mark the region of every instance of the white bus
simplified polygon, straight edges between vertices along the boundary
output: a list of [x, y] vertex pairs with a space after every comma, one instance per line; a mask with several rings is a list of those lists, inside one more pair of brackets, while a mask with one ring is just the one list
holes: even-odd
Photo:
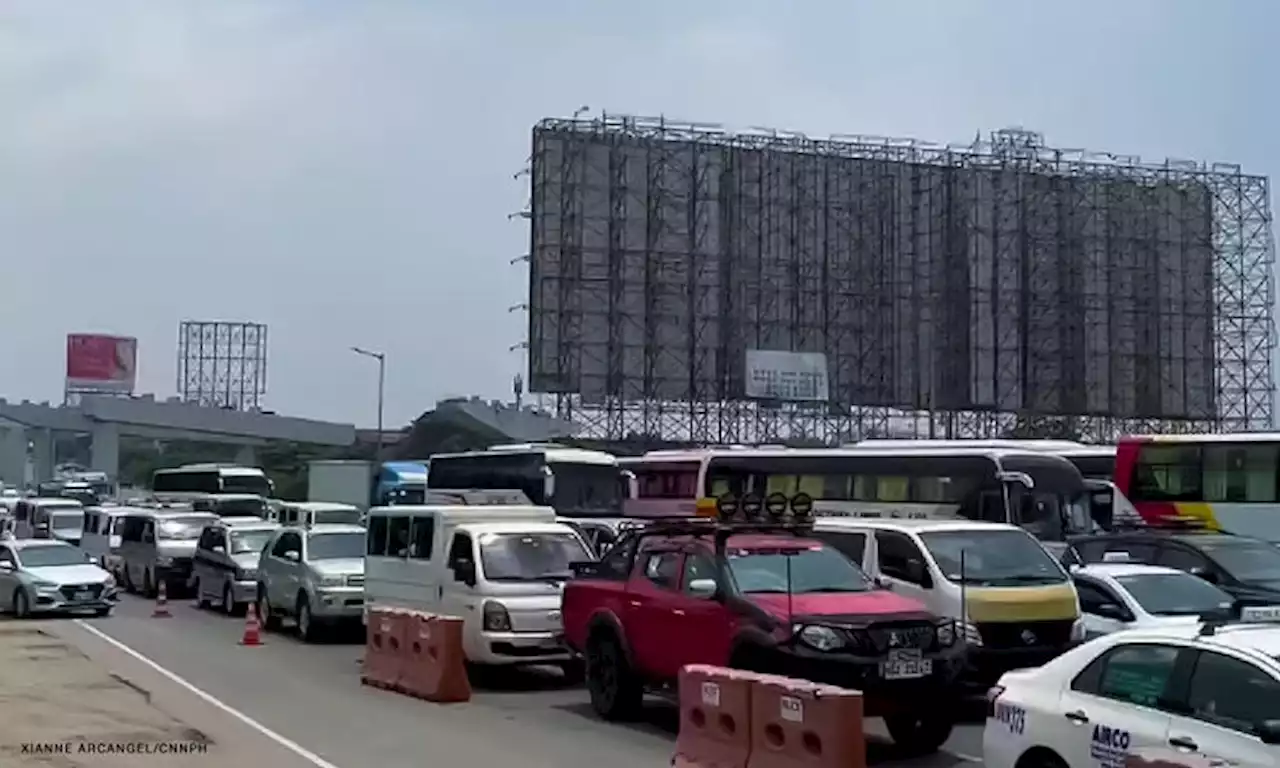
[[261, 468], [209, 463], [205, 464], [189, 464], [178, 467], [158, 470], [153, 474], [151, 488], [156, 498], [162, 501], [175, 501], [192, 500], [214, 494], [250, 494], [270, 499], [274, 494], [274, 485]]
[[616, 457], [607, 453], [552, 444], [495, 445], [485, 451], [433, 455], [429, 460], [427, 486], [429, 490], [519, 490], [534, 506], [551, 506], [561, 517], [620, 517], [630, 477], [620, 469]]
[[762, 500], [779, 493], [788, 499], [802, 492], [813, 499], [815, 516], [958, 518], [1017, 524], [1045, 540], [1058, 541], [1068, 534], [1092, 530], [1088, 514], [1088, 487], [1078, 469], [1064, 457], [1037, 451], [970, 447], [898, 448], [857, 447], [812, 449], [730, 447], [689, 451], [653, 451], [640, 457], [619, 459], [619, 465], [633, 473], [632, 492], [625, 505], [625, 518], [703, 515], [721, 495], [754, 496]]

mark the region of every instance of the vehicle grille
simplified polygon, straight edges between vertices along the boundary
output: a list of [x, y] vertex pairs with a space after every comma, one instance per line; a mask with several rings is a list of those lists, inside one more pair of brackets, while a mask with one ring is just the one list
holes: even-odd
[[984, 646], [990, 648], [1023, 648], [1037, 646], [1061, 646], [1070, 643], [1073, 620], [979, 623], [977, 627]]
[[88, 584], [86, 585], [67, 585], [60, 587], [59, 591], [66, 600], [70, 600], [74, 599], [77, 592], [89, 591], [93, 599], [97, 599], [100, 595], [103, 589], [103, 585], [99, 584]]
[[877, 654], [883, 654], [891, 650], [900, 649], [904, 650], [911, 649], [926, 651], [931, 650], [934, 646], [936, 638], [935, 627], [931, 624], [913, 624], [904, 625], [876, 625], [854, 632], [854, 636], [862, 647]]
[[363, 587], [365, 582], [365, 577], [362, 575], [354, 575], [346, 577], [346, 584], [350, 587]]

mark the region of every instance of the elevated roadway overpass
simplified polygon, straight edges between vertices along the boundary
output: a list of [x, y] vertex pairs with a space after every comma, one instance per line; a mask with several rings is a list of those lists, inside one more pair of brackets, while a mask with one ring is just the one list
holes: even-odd
[[236, 411], [186, 403], [174, 398], [159, 401], [150, 396], [127, 398], [88, 395], [76, 406], [28, 402], [12, 403], [0, 398], [0, 478], [11, 485], [24, 483], [29, 446], [33, 446], [34, 475], [37, 480], [51, 476], [54, 465], [54, 434], [61, 433], [90, 434], [90, 467], [118, 477], [121, 436], [163, 440], [184, 440], [233, 444], [243, 448], [237, 460], [247, 464], [254, 463], [254, 449], [273, 440], [342, 447], [355, 443], [355, 425], [289, 417], [254, 411]]

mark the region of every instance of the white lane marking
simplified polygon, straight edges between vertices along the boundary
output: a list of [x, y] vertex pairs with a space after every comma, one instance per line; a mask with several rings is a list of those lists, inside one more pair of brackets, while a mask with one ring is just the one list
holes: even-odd
[[75, 619], [74, 623], [93, 635], [148, 667], [202, 700], [234, 718], [319, 768], [340, 768], [299, 744], [276, 732], [244, 713], [227, 704], [129, 646], [83, 620]]
[[954, 752], [946, 752], [950, 755], [964, 761], [976, 763], [981, 763], [983, 762], [981, 758], [972, 756], [966, 754]]

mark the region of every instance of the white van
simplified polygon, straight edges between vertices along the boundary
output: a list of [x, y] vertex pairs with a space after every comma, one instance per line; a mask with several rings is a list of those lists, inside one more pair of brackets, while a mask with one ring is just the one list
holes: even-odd
[[969, 647], [969, 680], [989, 686], [1010, 669], [1042, 665], [1084, 639], [1078, 597], [1067, 571], [1034, 537], [1018, 526], [1002, 523], [959, 520], [820, 518], [815, 521], [815, 537], [840, 550], [886, 588], [923, 602], [932, 613], [959, 621]]
[[310, 528], [318, 524], [332, 524], [363, 525], [364, 516], [360, 509], [353, 505], [333, 502], [284, 502], [277, 511], [277, 522], [282, 525]]
[[13, 515], [15, 537], [21, 539], [27, 538], [58, 539], [73, 544], [78, 544], [82, 533], [84, 508], [80, 501], [63, 498], [46, 498], [35, 497], [20, 500], [15, 506]]
[[118, 576], [120, 559], [118, 555], [121, 542], [121, 530], [123, 518], [131, 509], [127, 507], [117, 506], [96, 506], [85, 509], [84, 521], [80, 546], [87, 556], [107, 571]]
[[579, 533], [557, 521], [551, 507], [520, 505], [486, 506], [427, 506], [378, 507], [369, 511], [365, 573], [365, 606], [397, 606], [464, 618], [464, 650], [469, 661], [477, 664], [501, 666], [544, 664], [559, 665], [570, 679], [581, 676], [580, 662], [563, 643], [561, 609], [563, 583], [571, 576], [570, 563], [594, 559]]

